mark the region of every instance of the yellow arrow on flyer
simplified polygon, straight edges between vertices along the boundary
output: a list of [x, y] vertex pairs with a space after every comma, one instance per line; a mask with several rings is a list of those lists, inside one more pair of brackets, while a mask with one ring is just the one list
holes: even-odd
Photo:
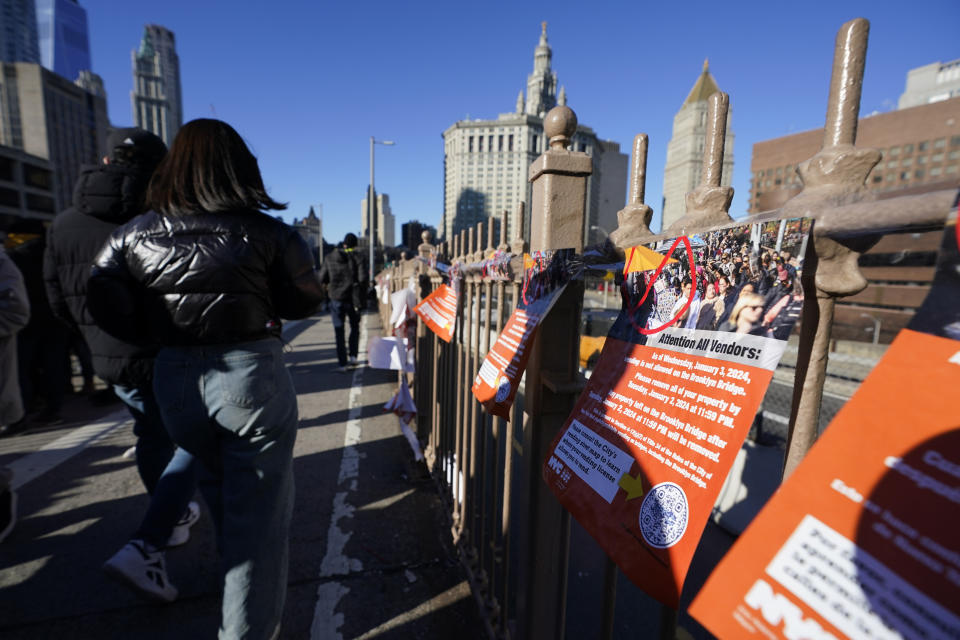
[[636, 477], [631, 476], [627, 473], [624, 473], [619, 480], [618, 485], [627, 492], [627, 497], [624, 499], [628, 501], [630, 500], [639, 497], [643, 496], [642, 473], [638, 473]]

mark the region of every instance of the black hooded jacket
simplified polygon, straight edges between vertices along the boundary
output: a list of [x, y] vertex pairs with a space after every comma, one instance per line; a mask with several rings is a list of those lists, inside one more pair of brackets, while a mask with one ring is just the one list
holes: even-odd
[[354, 250], [347, 250], [341, 247], [325, 257], [320, 274], [321, 282], [328, 285], [329, 295], [332, 300], [347, 301], [357, 306], [363, 306], [363, 295], [367, 286], [367, 270], [363, 257]]
[[74, 190], [74, 206], [60, 213], [48, 230], [47, 245], [44, 257], [44, 279], [51, 308], [60, 319], [81, 331], [91, 350], [95, 373], [103, 379], [114, 384], [134, 385], [148, 382], [152, 375], [153, 359], [156, 349], [121, 341], [104, 332], [95, 322], [88, 309], [86, 301], [87, 285], [92, 262], [113, 230], [143, 212], [143, 198], [151, 173], [130, 166], [112, 165], [92, 165], [83, 167]]
[[281, 335], [281, 318], [296, 319], [312, 315], [323, 296], [308, 244], [295, 229], [256, 209], [219, 212], [201, 212], [174, 216], [147, 212], [115, 231], [94, 261], [86, 297], [92, 315], [110, 334], [134, 343], [176, 346], [238, 343]]

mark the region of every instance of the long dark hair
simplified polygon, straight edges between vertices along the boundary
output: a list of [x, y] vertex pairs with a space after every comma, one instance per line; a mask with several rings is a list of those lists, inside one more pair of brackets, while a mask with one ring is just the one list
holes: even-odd
[[164, 215], [184, 215], [201, 212], [215, 212], [244, 209], [272, 210], [286, 210], [286, 204], [275, 201], [266, 192], [256, 159], [237, 132], [225, 122], [213, 119], [196, 119], [181, 127], [168, 153], [155, 171], [148, 187], [147, 206]]

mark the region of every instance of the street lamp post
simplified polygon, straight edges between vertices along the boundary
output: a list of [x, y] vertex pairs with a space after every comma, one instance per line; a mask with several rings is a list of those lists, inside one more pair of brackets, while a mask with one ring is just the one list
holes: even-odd
[[368, 278], [373, 282], [374, 272], [374, 202], [375, 198], [374, 177], [374, 144], [381, 144], [387, 146], [395, 145], [395, 141], [381, 140], [376, 140], [374, 136], [370, 136], [370, 184], [368, 198], [368, 239], [369, 267]]

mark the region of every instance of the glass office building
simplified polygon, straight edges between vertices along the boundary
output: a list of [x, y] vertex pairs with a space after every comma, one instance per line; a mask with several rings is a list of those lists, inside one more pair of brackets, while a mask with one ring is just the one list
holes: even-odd
[[36, 19], [33, 0], [0, 0], [0, 62], [26, 62], [39, 63], [39, 57]]
[[43, 66], [72, 82], [76, 80], [80, 71], [92, 69], [91, 63], [86, 11], [76, 0], [36, 0], [36, 13], [40, 51], [40, 61]]

